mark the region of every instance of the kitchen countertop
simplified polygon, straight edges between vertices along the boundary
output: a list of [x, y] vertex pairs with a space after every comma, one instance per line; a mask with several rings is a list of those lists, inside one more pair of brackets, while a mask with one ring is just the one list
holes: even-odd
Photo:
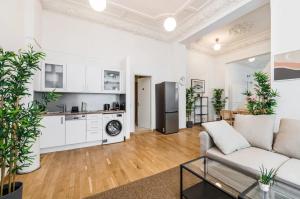
[[78, 112], [47, 112], [42, 115], [47, 116], [52, 116], [69, 115], [75, 115], [92, 114], [108, 114], [121, 113], [125, 113], [125, 110], [112, 110], [108, 111], [100, 110], [96, 110], [98, 111], [94, 111]]

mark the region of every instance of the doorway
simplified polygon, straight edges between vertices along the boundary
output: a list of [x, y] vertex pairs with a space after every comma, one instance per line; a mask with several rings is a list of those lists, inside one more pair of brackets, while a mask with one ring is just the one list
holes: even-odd
[[151, 76], [149, 76], [135, 75], [135, 132], [149, 132], [151, 129]]
[[270, 53], [265, 53], [267, 54], [258, 55], [240, 60], [235, 61], [227, 63], [226, 72], [226, 81], [225, 92], [227, 97], [228, 95], [227, 109], [232, 110], [243, 110], [248, 108], [246, 106], [247, 102], [246, 97], [244, 93], [247, 92], [253, 92], [254, 88], [254, 73], [261, 71], [269, 74], [271, 70], [270, 67], [271, 58]]

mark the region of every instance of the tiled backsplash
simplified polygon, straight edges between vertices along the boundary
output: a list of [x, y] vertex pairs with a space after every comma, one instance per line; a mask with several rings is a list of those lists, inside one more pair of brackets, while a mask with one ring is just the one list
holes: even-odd
[[[61, 96], [58, 101], [57, 101], [53, 103], [49, 103], [47, 109], [49, 111], [60, 111], [60, 110], [57, 106], [57, 105], [66, 104], [67, 108], [67, 111], [70, 111], [72, 106], [78, 106], [80, 111], [81, 107], [81, 103], [83, 102], [87, 103], [87, 110], [90, 111], [99, 110], [103, 110], [103, 105], [106, 104], [111, 104], [111, 106], [113, 102], [120, 102], [120, 95], [118, 94], [92, 94], [72, 93], [61, 93]], [[34, 94], [34, 99], [38, 100], [42, 98], [42, 93], [36, 92]]]

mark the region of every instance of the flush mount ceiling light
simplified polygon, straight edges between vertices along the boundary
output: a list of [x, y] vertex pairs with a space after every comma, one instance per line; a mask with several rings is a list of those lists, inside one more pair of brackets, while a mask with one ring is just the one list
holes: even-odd
[[215, 43], [213, 46], [213, 48], [215, 51], [219, 51], [221, 48], [221, 43], [220, 45], [219, 40], [220, 39], [216, 38]]
[[165, 30], [169, 32], [174, 31], [177, 25], [176, 21], [174, 17], [170, 17], [166, 18], [164, 22], [164, 26]]
[[92, 8], [97, 11], [100, 12], [105, 10], [107, 5], [107, 0], [89, 0], [89, 3]]
[[254, 57], [250, 58], [247, 60], [251, 63], [255, 61], [257, 59]]

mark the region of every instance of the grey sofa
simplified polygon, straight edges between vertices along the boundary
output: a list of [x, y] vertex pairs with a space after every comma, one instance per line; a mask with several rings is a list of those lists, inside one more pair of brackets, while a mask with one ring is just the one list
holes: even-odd
[[278, 180], [298, 188], [300, 188], [300, 157], [299, 159], [300, 151], [300, 120], [293, 120], [285, 119], [281, 121], [279, 132], [275, 134], [274, 139], [272, 150], [269, 151], [261, 148], [251, 146], [251, 147], [239, 150], [227, 155], [225, 155], [215, 146], [213, 141], [207, 132], [205, 131], [200, 132], [200, 151], [201, 155], [205, 155], [210, 158], [215, 159], [222, 162], [226, 164], [257, 176], [259, 173], [259, 168], [262, 164], [263, 166], [269, 169], [274, 168], [278, 169], [277, 176], [277, 180]]

